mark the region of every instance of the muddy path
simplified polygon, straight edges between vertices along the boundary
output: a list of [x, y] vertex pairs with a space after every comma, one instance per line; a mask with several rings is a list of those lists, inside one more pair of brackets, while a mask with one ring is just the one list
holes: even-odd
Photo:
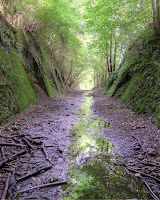
[[[143, 176], [139, 171], [157, 178], [159, 181], [160, 175], [160, 158], [159, 151], [160, 143], [159, 130], [150, 121], [147, 116], [139, 116], [119, 102], [115, 99], [109, 99], [101, 96], [100, 92], [94, 93], [87, 93], [85, 98], [82, 92], [75, 91], [68, 94], [67, 97], [63, 96], [58, 97], [52, 100], [48, 99], [43, 93], [39, 97], [39, 104], [29, 108], [12, 118], [10, 122], [0, 128], [0, 140], [1, 144], [8, 143], [24, 145], [26, 146], [1, 146], [1, 162], [13, 155], [25, 150], [24, 154], [16, 157], [13, 161], [7, 162], [0, 168], [0, 197], [4, 192], [4, 187], [8, 176], [12, 181], [9, 191], [8, 199], [62, 199], [61, 195], [62, 191], [61, 187], [66, 181], [70, 184], [64, 187], [64, 199], [86, 199], [90, 197], [93, 199], [103, 198], [108, 199], [95, 192], [95, 196], [88, 196], [88, 190], [85, 186], [85, 192], [80, 189], [76, 186], [76, 190], [77, 197], [74, 196], [73, 185], [68, 177], [78, 176], [72, 173], [76, 167], [76, 173], [80, 174], [77, 168], [78, 165], [82, 171], [83, 167], [80, 165], [85, 165], [85, 170], [91, 169], [92, 162], [97, 163], [101, 163], [100, 159], [105, 160], [105, 164], [110, 168], [109, 173], [113, 172], [112, 181], [118, 181], [123, 173], [123, 178], [128, 180], [123, 184], [129, 186], [133, 181], [136, 186], [143, 188], [144, 184], [136, 181], [142, 179], [150, 185], [153, 192], [159, 196], [159, 185], [156, 180]], [[80, 139], [83, 139], [84, 132], [81, 133], [75, 128], [80, 120], [86, 121], [99, 127], [98, 131], [101, 135], [96, 136], [98, 139], [98, 145], [92, 139], [92, 145], [87, 143], [87, 149], [85, 153], [81, 151], [82, 147]], [[138, 178], [126, 178], [126, 174], [119, 169], [119, 164], [121, 169], [128, 167], [138, 171], [135, 173]], [[136, 197], [138, 199], [145, 196], [145, 199], [152, 198], [147, 191], [141, 193], [140, 189], [136, 189], [138, 195], [133, 192], [132, 198]], [[24, 191], [31, 187], [52, 183], [56, 183], [60, 185]], [[87, 99], [93, 101], [89, 106], [82, 108], [86, 111], [88, 110], [89, 114], [83, 113], [80, 107]], [[20, 178], [34, 171], [44, 169], [36, 175], [32, 175], [27, 178]], [[86, 137], [96, 135], [92, 131], [87, 129]], [[102, 173], [101, 183], [104, 183], [108, 174], [105, 175]], [[107, 164], [106, 161], [109, 155], [111, 155], [110, 162], [112, 159], [112, 164]], [[113, 152], [118, 152], [112, 156], [108, 149], [110, 145]], [[128, 188], [122, 199], [127, 199], [126, 193], [131, 193]], [[106, 170], [103, 166], [96, 165], [101, 169]], [[110, 197], [119, 198], [112, 193]], [[78, 178], [76, 185], [81, 185]], [[84, 186], [89, 181], [85, 179]], [[116, 169], [121, 172], [115, 174]], [[91, 140], [85, 137], [85, 140]], [[74, 163], [73, 169], [71, 163]], [[133, 173], [127, 171], [130, 175]], [[99, 174], [94, 177], [100, 177]], [[117, 183], [117, 189], [120, 187]], [[120, 180], [118, 184], [122, 184]], [[78, 190], [81, 194], [77, 194]], [[96, 182], [99, 180], [95, 178]], [[129, 187], [133, 190], [133, 187]]]

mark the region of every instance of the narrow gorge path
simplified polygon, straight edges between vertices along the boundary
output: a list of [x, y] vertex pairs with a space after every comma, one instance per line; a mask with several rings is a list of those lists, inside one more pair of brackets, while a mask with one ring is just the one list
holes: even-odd
[[[7, 124], [0, 129], [0, 142], [4, 144], [8, 143], [24, 145], [26, 146], [4, 146], [0, 148], [2, 154], [0, 164], [3, 160], [18, 152], [25, 150], [24, 155], [19, 156], [15, 159], [2, 165], [0, 169], [0, 196], [4, 191], [4, 186], [9, 174], [12, 178], [12, 183], [9, 192], [9, 198], [11, 199], [18, 197], [18, 199], [62, 199], [61, 195], [62, 191], [61, 186], [52, 187], [47, 187], [24, 191], [35, 186], [51, 183], [63, 184], [66, 180], [69, 184], [63, 187], [64, 192], [63, 199], [101, 199], [118, 199], [139, 198], [147, 199], [151, 198], [148, 191], [144, 185], [139, 179], [143, 177], [143, 181], [148, 183], [152, 188], [153, 192], [159, 195], [159, 185], [155, 179], [144, 177], [140, 172], [151, 175], [159, 180], [160, 176], [160, 157], [159, 153], [160, 143], [159, 131], [157, 127], [151, 123], [147, 116], [141, 116], [136, 114], [115, 99], [108, 99], [102, 96], [100, 92], [74, 91], [66, 96], [60, 96], [52, 100], [46, 97], [43, 92], [39, 97], [39, 104], [31, 107], [13, 117]], [[25, 174], [39, 170], [44, 169], [37, 176], [34, 175], [27, 178], [21, 178]], [[136, 174], [137, 178], [129, 172], [129, 168], [137, 170]], [[95, 171], [102, 172], [95, 175]], [[106, 189], [110, 190], [112, 191], [107, 193]], [[100, 162], [104, 165], [99, 165]]]

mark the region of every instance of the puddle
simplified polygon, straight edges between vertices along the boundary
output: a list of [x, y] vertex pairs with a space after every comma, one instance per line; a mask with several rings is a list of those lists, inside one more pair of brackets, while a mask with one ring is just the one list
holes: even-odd
[[81, 104], [81, 108], [78, 110], [78, 114], [80, 117], [78, 124], [74, 126], [70, 132], [72, 145], [71, 144], [68, 150], [70, 169], [68, 174], [69, 184], [63, 187], [63, 192], [62, 196], [63, 200], [78, 199], [151, 199], [147, 192], [145, 187], [139, 180], [134, 177], [130, 176], [126, 173], [122, 167], [116, 167], [112, 164], [120, 157], [116, 153], [114, 146], [111, 142], [107, 141], [102, 135], [101, 131], [105, 129], [111, 125], [111, 123], [107, 122], [100, 118], [92, 115], [91, 105], [93, 104], [93, 99], [89, 92], [84, 94], [85, 102]]

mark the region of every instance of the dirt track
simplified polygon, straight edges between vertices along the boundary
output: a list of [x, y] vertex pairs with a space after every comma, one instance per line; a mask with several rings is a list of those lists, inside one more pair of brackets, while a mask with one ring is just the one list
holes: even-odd
[[[39, 105], [36, 105], [29, 108], [12, 118], [10, 122], [0, 129], [0, 142], [7, 142], [25, 144], [21, 136], [25, 134], [25, 138], [42, 141], [48, 154], [48, 159], [45, 159], [45, 155], [41, 149], [41, 145], [33, 145], [34, 149], [22, 148], [27, 149], [27, 153], [2, 167], [0, 174], [1, 183], [0, 184], [0, 195], [2, 194], [4, 183], [8, 174], [4, 169], [8, 169], [15, 170], [21, 174], [27, 173], [46, 166], [52, 166], [52, 169], [49, 170], [36, 176], [20, 182], [16, 186], [16, 190], [19, 191], [41, 184], [52, 183], [50, 182], [67, 180], [66, 174], [68, 170], [67, 147], [70, 143], [69, 137], [69, 131], [77, 121], [78, 117], [75, 111], [79, 108], [80, 103], [83, 101], [82, 92], [75, 92], [69, 94], [66, 99], [63, 95], [52, 100], [47, 98], [44, 94], [39, 97]], [[140, 169], [146, 173], [152, 174], [158, 178], [160, 178], [160, 173], [159, 168], [152, 169], [144, 168], [143, 163], [155, 163], [160, 164], [160, 156], [159, 152], [160, 144], [160, 133], [156, 126], [154, 126], [146, 116], [139, 116], [119, 102], [115, 99], [108, 99], [100, 95], [100, 93], [93, 94], [95, 103], [92, 107], [94, 114], [101, 117], [107, 121], [112, 122], [112, 125], [104, 131], [104, 135], [113, 143], [114, 143], [118, 153], [124, 158], [124, 162], [129, 165], [132, 165]], [[57, 187], [49, 187], [47, 188], [34, 190], [28, 193], [19, 194], [19, 199], [60, 199], [61, 190], [59, 186]], [[6, 157], [15, 153], [21, 150], [21, 147], [4, 147], [4, 152]], [[131, 136], [134, 136], [139, 139], [143, 148], [139, 147], [136, 139]], [[158, 191], [158, 187], [153, 180], [149, 181], [154, 185], [154, 189]], [[21, 130], [12, 130], [17, 127]], [[17, 142], [13, 139], [17, 138]], [[2, 155], [0, 160], [3, 160]]]

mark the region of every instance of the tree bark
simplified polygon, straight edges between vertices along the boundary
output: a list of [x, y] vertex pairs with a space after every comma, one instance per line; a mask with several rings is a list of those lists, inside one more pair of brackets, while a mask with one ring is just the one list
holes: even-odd
[[117, 46], [117, 42], [115, 37], [115, 43], [114, 56], [114, 60], [113, 71], [115, 71], [116, 65], [116, 58]]
[[160, 23], [160, 9], [159, 0], [151, 0], [152, 4], [153, 17], [153, 21], [155, 32], [157, 35], [160, 34], [160, 25], [159, 27]]
[[110, 46], [110, 72], [112, 72], [112, 37], [111, 35]]
[[65, 81], [65, 83], [69, 84], [68, 83], [68, 79], [69, 80], [72, 72], [73, 64], [73, 60], [72, 58], [70, 70], [68, 75]]

